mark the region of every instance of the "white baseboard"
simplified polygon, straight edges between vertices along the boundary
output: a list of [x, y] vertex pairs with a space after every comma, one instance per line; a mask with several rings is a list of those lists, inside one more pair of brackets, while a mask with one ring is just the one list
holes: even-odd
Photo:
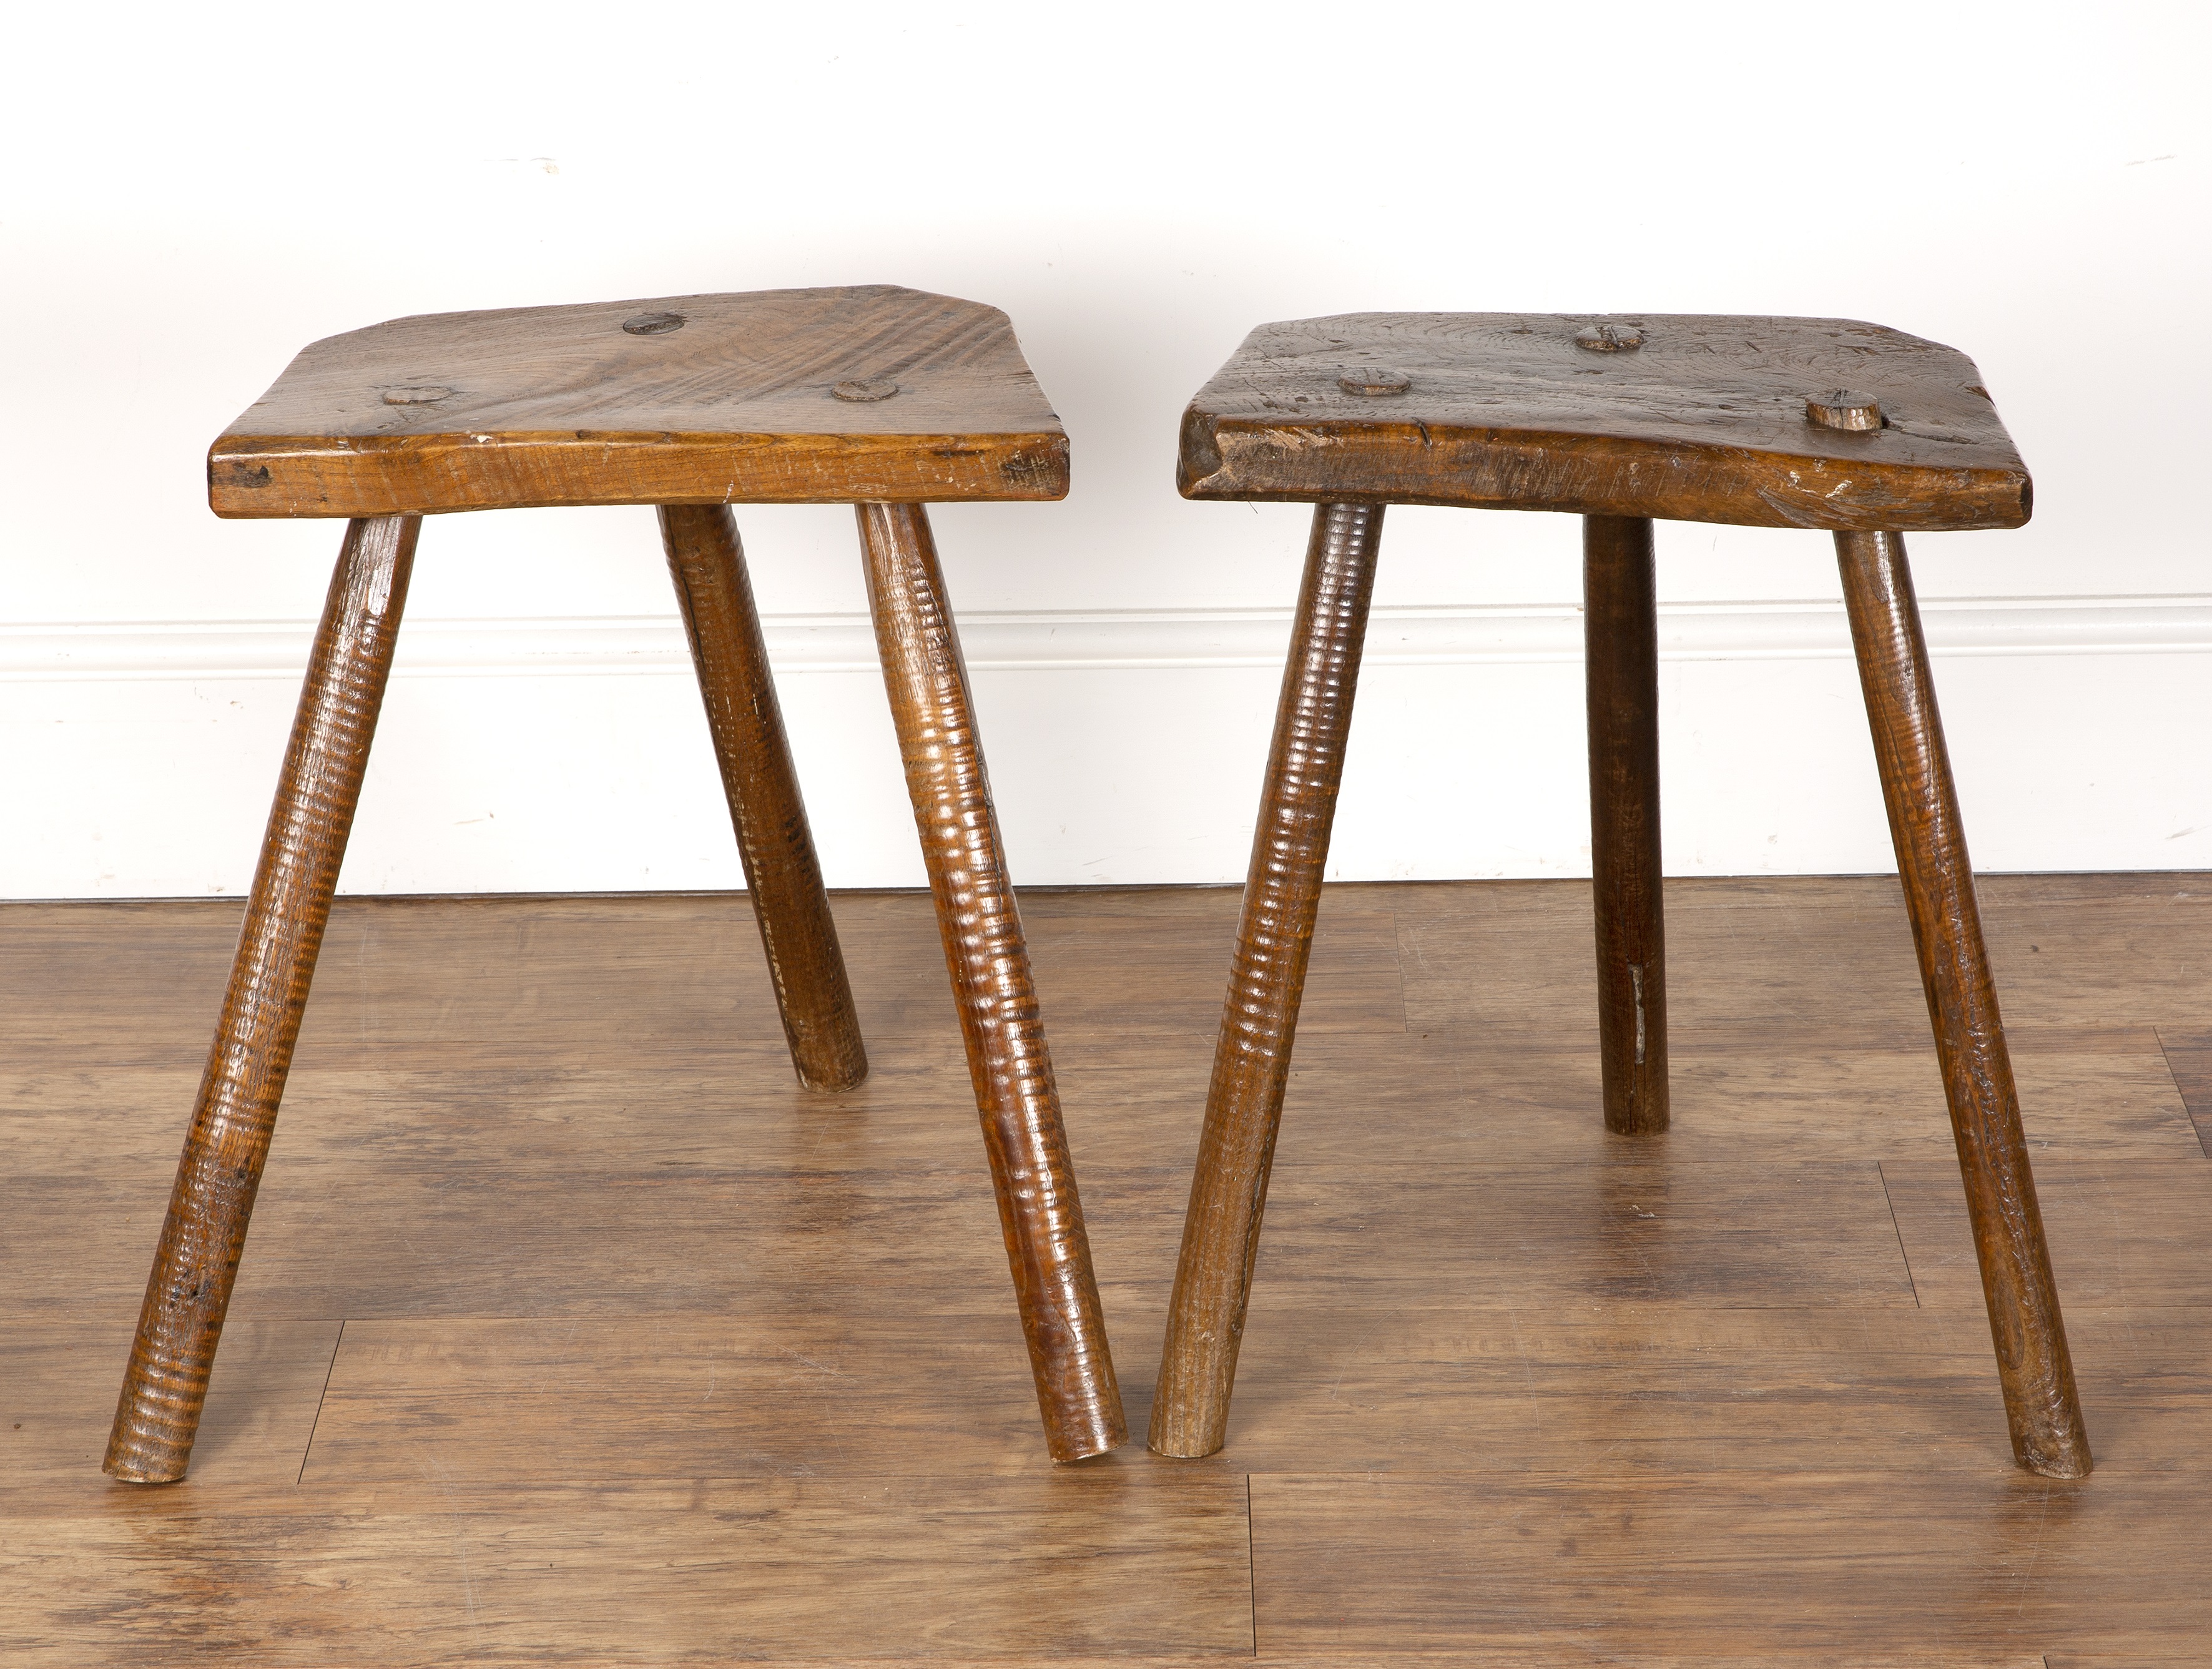
[[[1287, 609], [967, 612], [959, 624], [969, 665], [981, 671], [1193, 669], [1280, 666], [1291, 619]], [[311, 620], [0, 624], [0, 681], [118, 681], [298, 678], [314, 626]], [[2137, 655], [2212, 652], [2212, 594], [1923, 599], [1921, 606], [1932, 653], [1940, 655]], [[410, 619], [404, 626], [395, 671], [441, 676], [659, 673], [689, 665], [681, 630], [674, 616]], [[1370, 664], [1423, 666], [1534, 663], [1579, 660], [1582, 651], [1581, 610], [1560, 606], [1376, 608], [1370, 621], [1365, 658]], [[1660, 606], [1661, 658], [1672, 661], [1792, 661], [1847, 657], [1850, 645], [1841, 603], [1748, 601]], [[871, 624], [858, 613], [772, 615], [763, 621], [775, 667], [790, 674], [873, 670], [877, 663]]]
[[[738, 886], [743, 880], [680, 629], [667, 617], [410, 621], [342, 880], [349, 892], [577, 891]], [[0, 625], [0, 745], [10, 791], [0, 799], [0, 897], [44, 898], [235, 894], [248, 880], [313, 626], [297, 620]], [[1232, 882], [1243, 877], [1291, 615], [1260, 610], [969, 613], [961, 625], [1015, 876], [1026, 885]], [[1923, 606], [1974, 856], [1995, 869], [2212, 868], [2212, 768], [2177, 739], [2212, 704], [2212, 595], [1928, 599]], [[1588, 873], [1580, 612], [1567, 606], [1376, 611], [1328, 868], [1333, 880], [1561, 876]], [[1662, 737], [1667, 869], [1676, 874], [1816, 874], [1888, 868], [1889, 841], [1841, 605], [1780, 601], [1662, 606]], [[858, 614], [774, 616], [765, 623], [814, 831], [833, 886], [917, 886], [923, 878], [869, 624]]]

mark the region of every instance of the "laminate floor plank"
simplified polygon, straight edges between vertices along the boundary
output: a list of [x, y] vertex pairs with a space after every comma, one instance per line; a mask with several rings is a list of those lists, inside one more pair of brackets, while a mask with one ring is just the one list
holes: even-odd
[[[445, 1177], [404, 1172], [374, 1179], [351, 1169], [296, 1162], [263, 1189], [242, 1264], [233, 1313], [305, 1317], [421, 1314], [601, 1314], [825, 1304], [836, 1298], [897, 1310], [917, 1303], [993, 1311], [1012, 1301], [996, 1211], [980, 1150], [974, 1175], [822, 1170], [783, 1174], [598, 1173], [582, 1167], [570, 1178], [499, 1175], [496, 1166], [475, 1166]], [[167, 1191], [127, 1190], [91, 1179], [30, 1176], [0, 1179], [0, 1208], [30, 1236], [60, 1237], [77, 1220], [101, 1221], [100, 1254], [68, 1269], [33, 1268], [17, 1282], [18, 1313], [65, 1313], [77, 1307], [135, 1307]]]
[[[676, 1478], [647, 1484], [461, 1486], [427, 1466], [414, 1478], [361, 1487], [112, 1489], [96, 1483], [34, 1494], [0, 1488], [0, 1565], [8, 1593], [0, 1642], [11, 1665], [327, 1664], [334, 1660], [380, 1665], [707, 1662], [896, 1653], [982, 1656], [1187, 1653], [1249, 1655], [1253, 1629], [1244, 1486], [1234, 1477], [1160, 1483], [1130, 1472], [1043, 1471], [1028, 1477]], [[42, 1619], [35, 1637], [21, 1629], [27, 1615]]]
[[[1745, 877], [1722, 884], [1674, 880], [1665, 886], [1669, 1037], [1717, 1031], [1725, 1037], [1774, 1036], [1774, 1027], [1842, 1045], [1882, 1046], [1926, 1036], [1927, 1020], [1901, 894], [1894, 877], [1859, 877], [1771, 883]], [[1560, 880], [1486, 890], [1434, 883], [1398, 892], [1409, 1022], [1415, 1031], [1443, 1029], [1595, 1045], [1596, 1020], [1593, 911], [1588, 882]]]
[[2167, 1026], [2158, 1031], [2162, 1052], [2208, 1159], [2212, 1157], [2212, 1032]]
[[[2203, 1264], [2209, 1226], [2212, 1226], [2212, 1166], [2196, 1158], [2155, 1166], [2061, 1152], [2038, 1155], [2033, 1165], [2038, 1196], [2062, 1302], [2069, 1308], [2136, 1307], [2163, 1310], [2212, 1305], [2212, 1284]], [[1957, 1163], [1932, 1157], [1883, 1162], [1882, 1172], [1920, 1301], [1929, 1307], [1981, 1308], [1983, 1301]]]
[[2180, 1526], [2212, 1488], [2212, 1471], [2102, 1472], [2083, 1483], [2033, 1478], [2001, 1462], [1981, 1472], [1730, 1471], [1680, 1477], [1484, 1476], [1473, 1478], [1257, 1474], [1251, 1482], [1258, 1640], [1261, 1651], [1315, 1654], [1406, 1648], [1613, 1650], [1629, 1664], [1644, 1654], [1756, 1657], [1783, 1664], [1846, 1647], [1869, 1654], [1951, 1650], [1961, 1660], [2071, 1648], [2174, 1654], [2212, 1640], [2212, 1586]]
[[[367, 1174], [495, 1165], [507, 1170], [573, 1171], [577, 1153], [593, 1141], [653, 1169], [782, 1169], [816, 1162], [868, 1166], [967, 1165], [981, 1154], [975, 1103], [957, 1030], [948, 1025], [878, 1055], [860, 1086], [833, 1095], [805, 1091], [794, 1080], [781, 1038], [741, 1046], [706, 1040], [690, 1048], [548, 1045], [517, 1054], [453, 1044], [387, 1047], [374, 1064], [296, 1064], [288, 1083], [270, 1163], [354, 1161]], [[52, 1175], [173, 1166], [199, 1082], [199, 1066], [39, 1067], [18, 1061], [0, 1070], [0, 1138]], [[1078, 1159], [1130, 1166], [1168, 1162], [1164, 1149], [1194, 1146], [1212, 1039], [1187, 1033], [1068, 1047], [1055, 1063]]]
[[[1983, 1315], [1930, 1311], [1659, 1310], [1638, 1305], [1451, 1312], [1265, 1312], [1255, 1304], [1243, 1349], [1225, 1459], [1257, 1473], [1297, 1471], [1302, 1456], [1324, 1455], [1349, 1471], [1404, 1473], [1539, 1471], [1604, 1477], [1634, 1471], [1682, 1477], [1733, 1470], [1979, 1471], [2010, 1464], [2001, 1398]], [[2094, 1447], [2101, 1462], [2143, 1472], [2203, 1466], [2212, 1428], [2212, 1332], [2199, 1313], [2075, 1311], [2068, 1317]]]
[[[745, 1047], [540, 1052], [532, 1060], [490, 1063], [457, 1045], [392, 1052], [382, 1067], [303, 1067], [294, 1071], [279, 1125], [271, 1186], [289, 1165], [347, 1163], [367, 1176], [495, 1167], [502, 1173], [570, 1174], [587, 1139], [665, 1175], [835, 1166], [973, 1170], [981, 1151], [957, 1039], [938, 1036], [882, 1061], [857, 1090], [830, 1097], [808, 1093], [792, 1081], [781, 1039]], [[1356, 1034], [1302, 1038], [1287, 1090], [1279, 1163], [1364, 1163], [1380, 1149], [1454, 1163], [1601, 1162], [1646, 1150], [1646, 1139], [1609, 1137], [1602, 1128], [1597, 1063], [1590, 1051], [1518, 1049], [1491, 1040], [1402, 1037], [1382, 1055]], [[1676, 1049], [1668, 1162], [1940, 1156], [1953, 1150], [1940, 1080], [1929, 1051]], [[0, 1072], [0, 1141], [37, 1159], [42, 1173], [157, 1178], [173, 1162], [198, 1081], [196, 1068], [84, 1068]], [[1072, 1142], [1079, 1167], [1186, 1166], [1194, 1159], [1212, 1042], [1195, 1034], [1148, 1038], [1141, 1049], [1085, 1041], [1067, 1045], [1057, 1063]], [[2201, 1142], [2160, 1051], [2046, 1051], [2031, 1042], [2014, 1053], [2031, 1149], [2203, 1161]]]
[[[496, 1483], [540, 1475], [597, 1482], [678, 1476], [1036, 1475], [1036, 1405], [1018, 1323], [1010, 1316], [845, 1315], [802, 1311], [782, 1315], [354, 1320], [330, 1376], [304, 1477], [309, 1484], [346, 1484], [416, 1477], [426, 1465], [459, 1483]], [[1127, 1467], [1136, 1459], [1126, 1450], [1089, 1464], [1094, 1471]]]
[[[600, 897], [339, 898], [333, 909], [298, 1048], [301, 1067], [385, 1061], [389, 1051], [452, 1044], [519, 1062], [542, 1050], [781, 1043], [781, 1034], [750, 903], [743, 894], [670, 893]], [[46, 1055], [58, 1065], [163, 1065], [198, 1072], [216, 1014], [243, 906], [227, 900], [7, 905], [11, 961], [3, 978], [16, 1002], [0, 1016], [0, 1041], [15, 1063]], [[1239, 908], [1234, 888], [1024, 893], [1022, 905], [1048, 1026], [1057, 1032], [1198, 1032], [1210, 1039], [1217, 1025]], [[936, 925], [925, 893], [839, 892], [832, 907], [870, 1045], [936, 1037], [957, 1023]], [[1312, 1031], [1403, 1029], [1397, 918], [1385, 894], [1336, 909], [1317, 935], [1301, 1026]], [[609, 1002], [610, 990], [652, 993], [650, 1002]], [[123, 961], [104, 953], [128, 945]]]
[[[1228, 1449], [1170, 1471], [1291, 1471], [1317, 1455], [1361, 1472], [1559, 1472], [1934, 1469], [1983, 1472], [2007, 1456], [2001, 1400], [1982, 1317], [1937, 1311], [1704, 1310], [1693, 1316], [1621, 1302], [1584, 1307], [1439, 1310], [1255, 1308], [1243, 1349]], [[540, 1472], [590, 1481], [647, 1478], [695, 1469], [720, 1476], [1033, 1472], [1036, 1467], [1026, 1379], [1013, 1324], [994, 1319], [797, 1315], [350, 1321], [317, 1418], [305, 1481], [352, 1483], [416, 1476], [425, 1465], [459, 1483], [498, 1483]], [[2087, 1312], [2069, 1318], [2100, 1461], [2142, 1471], [2199, 1465], [2212, 1449], [2212, 1331], [2201, 1314]], [[1146, 1414], [1158, 1329], [1155, 1315], [1132, 1315], [1116, 1338], [1132, 1359], [1123, 1386], [1133, 1422]], [[1159, 1467], [1127, 1449], [1094, 1465]]]
[[[134, 1316], [117, 1321], [4, 1319], [0, 1326], [0, 1454], [7, 1457], [0, 1483], [15, 1489], [36, 1483], [71, 1491], [97, 1476], [129, 1349]], [[244, 1317], [228, 1327], [211, 1381], [193, 1459], [193, 1478], [204, 1485], [292, 1485], [299, 1477], [342, 1330], [339, 1320], [269, 1321]]]
[[[1085, 1041], [1094, 1035], [1116, 1039], [1148, 1032], [1196, 1032], [1210, 1041], [1218, 1025], [1238, 921], [1232, 889], [1189, 889], [1208, 905], [1150, 920], [1136, 911], [1113, 914], [1091, 910], [1083, 894], [1024, 895], [1023, 912], [1043, 1007], [1055, 1040]], [[1343, 899], [1316, 925], [1299, 1021], [1300, 1035], [1342, 1032], [1401, 1033], [1407, 1024], [1397, 917], [1387, 896]]]
[[[1665, 886], [1670, 1033], [1886, 1046], [1926, 1045], [1928, 1020], [1898, 880], [1891, 876], [1669, 880]], [[2026, 1031], [2045, 1028], [2203, 1026], [2212, 1012], [2212, 962], [2195, 949], [2212, 935], [2212, 886], [2188, 875], [1980, 876], [1977, 891], [2006, 1022]], [[1525, 881], [1486, 891], [1462, 883], [1413, 883], [1397, 888], [1409, 1024], [1417, 1031], [1443, 1026], [1594, 1040], [1595, 977], [1588, 883]]]
[[229, 900], [157, 900], [0, 904], [9, 953], [0, 964], [0, 1049], [12, 1066], [43, 1056], [76, 1066], [169, 1062], [198, 1069], [203, 1061], [243, 914], [243, 902]]
[[1255, 1288], [1274, 1307], [1312, 1301], [1460, 1307], [1499, 1301], [1573, 1303], [1632, 1298], [1682, 1307], [1913, 1307], [1914, 1293], [1875, 1165], [1860, 1160], [1677, 1166], [1619, 1158], [1609, 1165], [1492, 1163], [1477, 1174], [1442, 1174], [1427, 1161], [1371, 1161], [1364, 1166], [1292, 1165], [1276, 1169]]
[[[726, 1170], [772, 1172], [813, 1164], [937, 1167], [981, 1158], [975, 1110], [957, 1042], [921, 1063], [907, 1057], [875, 1071], [854, 1092], [814, 1094], [795, 1083], [781, 1039], [748, 1051], [600, 1051], [598, 1064], [554, 1058], [490, 1066], [447, 1049], [443, 1063], [411, 1051], [384, 1068], [299, 1068], [288, 1085], [270, 1162], [272, 1186], [286, 1164], [343, 1166], [370, 1177], [398, 1172], [449, 1175], [472, 1166], [504, 1172], [574, 1174], [577, 1155], [596, 1143], [640, 1168], [678, 1173]], [[0, 1077], [0, 1137], [33, 1143], [48, 1175], [173, 1164], [198, 1088], [198, 1072], [124, 1068], [112, 1073], [16, 1073]]]
[[[990, 1183], [979, 1150], [970, 1168], [608, 1171], [559, 1177], [477, 1164], [444, 1175], [287, 1159], [281, 1181], [264, 1182], [234, 1300], [234, 1313], [269, 1319], [414, 1315], [596, 1315], [802, 1308], [996, 1313], [1012, 1300]], [[1431, 1164], [1383, 1160], [1360, 1166], [1285, 1166], [1276, 1170], [1258, 1286], [1273, 1304], [1363, 1302], [1438, 1306], [1638, 1297], [1686, 1306], [1913, 1306], [1914, 1288], [1874, 1163], [1789, 1160], [1761, 1165], [1495, 1165], [1474, 1176], [1440, 1175]], [[166, 1191], [90, 1177], [30, 1175], [0, 1179], [0, 1208], [31, 1237], [60, 1238], [76, 1223], [100, 1223], [98, 1243], [67, 1265], [22, 1270], [11, 1298], [18, 1314], [53, 1315], [135, 1307]], [[1094, 1166], [1082, 1181], [1087, 1217], [1108, 1299], [1164, 1293], [1171, 1276], [1188, 1179], [1166, 1166], [1136, 1172]]]
[[[1941, 1080], [1930, 1047], [1904, 1050], [1747, 1048], [1676, 1043], [1670, 1052], [1673, 1125], [1662, 1137], [1613, 1137], [1603, 1130], [1599, 1063], [1595, 1050], [1521, 1047], [1492, 1038], [1413, 1035], [1383, 1058], [1359, 1039], [1300, 1039], [1285, 1097], [1277, 1162], [1338, 1163], [1371, 1154], [1379, 1144], [1442, 1160], [1482, 1164], [1549, 1159], [1592, 1163], [1663, 1151], [1668, 1163], [1855, 1157], [1881, 1159], [1955, 1152]], [[2202, 1147], [2164, 1057], [2147, 1032], [2136, 1049], [2046, 1048], [2032, 1037], [2014, 1051], [2024, 1118], [2033, 1152], [2061, 1151], [2203, 1162]], [[1188, 1082], [1188, 1065], [1160, 1061], [1127, 1068], [1097, 1106], [1146, 1106], [1146, 1084], [1164, 1092]]]

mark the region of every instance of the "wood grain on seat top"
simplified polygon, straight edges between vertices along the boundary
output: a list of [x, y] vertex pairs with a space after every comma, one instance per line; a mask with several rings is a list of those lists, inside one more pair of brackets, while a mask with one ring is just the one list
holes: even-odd
[[[1268, 324], [1255, 329], [1185, 412], [1180, 460], [1181, 490], [1190, 498], [1422, 503], [1840, 530], [1923, 531], [2018, 527], [2030, 515], [2031, 481], [1971, 360], [1948, 346], [1852, 320], [1726, 316], [1366, 314]], [[1842, 387], [1876, 397], [1887, 426], [1865, 433], [1818, 427], [1807, 418], [1806, 399]], [[1604, 352], [1578, 344], [1577, 333], [1606, 324], [1641, 332], [1642, 346]], [[1339, 378], [1376, 386], [1383, 369], [1405, 374], [1403, 393], [1349, 392]]]
[[[888, 285], [690, 296], [406, 317], [312, 344], [216, 442], [208, 457], [211, 507], [225, 517], [368, 516], [532, 505], [1051, 499], [1067, 490], [1067, 439], [1023, 357], [1006, 314], [980, 304]], [[836, 384], [894, 381], [895, 395], [855, 401], [836, 397]], [[653, 313], [680, 315], [682, 326], [647, 335], [625, 332], [623, 323]]]

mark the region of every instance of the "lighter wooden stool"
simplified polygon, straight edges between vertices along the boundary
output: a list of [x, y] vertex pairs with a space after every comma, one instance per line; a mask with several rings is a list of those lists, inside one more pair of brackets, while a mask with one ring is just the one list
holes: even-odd
[[1318, 504], [1282, 691], [1177, 1274], [1149, 1441], [1163, 1454], [1200, 1457], [1221, 1447], [1352, 704], [1384, 507], [1392, 501], [1583, 515], [1587, 683], [1603, 1099], [1608, 1130], [1655, 1135], [1668, 1124], [1651, 518], [1827, 530], [1835, 535], [1854, 643], [1961, 1164], [2014, 1452], [2022, 1466], [2051, 1477], [2085, 1476], [2091, 1465], [1903, 541], [1904, 531], [2013, 527], [2028, 520], [2031, 482], [1971, 362], [1950, 348], [1850, 321], [1729, 317], [1362, 314], [1262, 326], [1195, 398], [1182, 421], [1180, 486], [1189, 498], [1311, 502]]
[[730, 503], [854, 503], [881, 660], [953, 984], [1051, 1455], [1070, 1460], [1122, 1442], [1123, 1422], [1048, 1055], [926, 502], [1058, 499], [1067, 490], [1067, 442], [999, 310], [897, 288], [766, 291], [402, 319], [312, 344], [210, 449], [210, 502], [218, 515], [351, 517], [317, 637], [216, 1036], [153, 1268], [105, 1465], [118, 1479], [161, 1483], [184, 1476], [328, 913], [389, 668], [422, 515], [543, 505], [655, 503], [793, 1064], [809, 1088], [845, 1090], [867, 1071], [856, 1015], [784, 732]]

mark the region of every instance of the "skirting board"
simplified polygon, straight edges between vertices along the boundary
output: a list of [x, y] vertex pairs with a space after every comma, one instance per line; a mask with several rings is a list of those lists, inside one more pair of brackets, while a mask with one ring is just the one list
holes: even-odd
[[[970, 670], [1184, 669], [1281, 665], [1291, 618], [1288, 609], [973, 612], [959, 621]], [[314, 623], [305, 620], [0, 624], [0, 681], [187, 679], [300, 676]], [[1922, 606], [1932, 650], [1941, 655], [2019, 655], [2212, 652], [2212, 595], [1923, 599]], [[680, 629], [673, 616], [408, 620], [403, 631], [398, 668], [449, 676], [652, 673], [689, 665]], [[1367, 664], [1450, 665], [1580, 661], [1583, 633], [1579, 607], [1561, 606], [1376, 608], [1370, 624]], [[1792, 600], [1662, 605], [1659, 623], [1662, 659], [1756, 661], [1848, 657], [1850, 645], [1841, 606]], [[864, 615], [768, 616], [763, 622], [774, 663], [781, 673], [872, 672], [877, 665], [872, 628]]]
[[[673, 617], [409, 621], [343, 884], [357, 892], [607, 890], [742, 885], [681, 634]], [[247, 881], [312, 626], [300, 621], [25, 624], [0, 628], [0, 725], [14, 789], [0, 823], [0, 894], [15, 898], [235, 894]], [[1290, 615], [1257, 610], [969, 614], [961, 624], [1015, 876], [1027, 885], [1240, 880]], [[2190, 740], [2212, 696], [2212, 596], [1923, 599], [1971, 840], [1984, 868], [2212, 868], [2212, 773]], [[1565, 606], [1376, 610], [1332, 856], [1337, 880], [1583, 874], [1588, 870], [1578, 609]], [[1666, 867], [1676, 874], [1834, 873], [1889, 868], [1887, 840], [1840, 606], [1791, 601], [1662, 606], [1661, 618]], [[860, 615], [802, 615], [764, 622], [817, 833], [833, 886], [917, 886], [922, 880], [867, 623]]]

